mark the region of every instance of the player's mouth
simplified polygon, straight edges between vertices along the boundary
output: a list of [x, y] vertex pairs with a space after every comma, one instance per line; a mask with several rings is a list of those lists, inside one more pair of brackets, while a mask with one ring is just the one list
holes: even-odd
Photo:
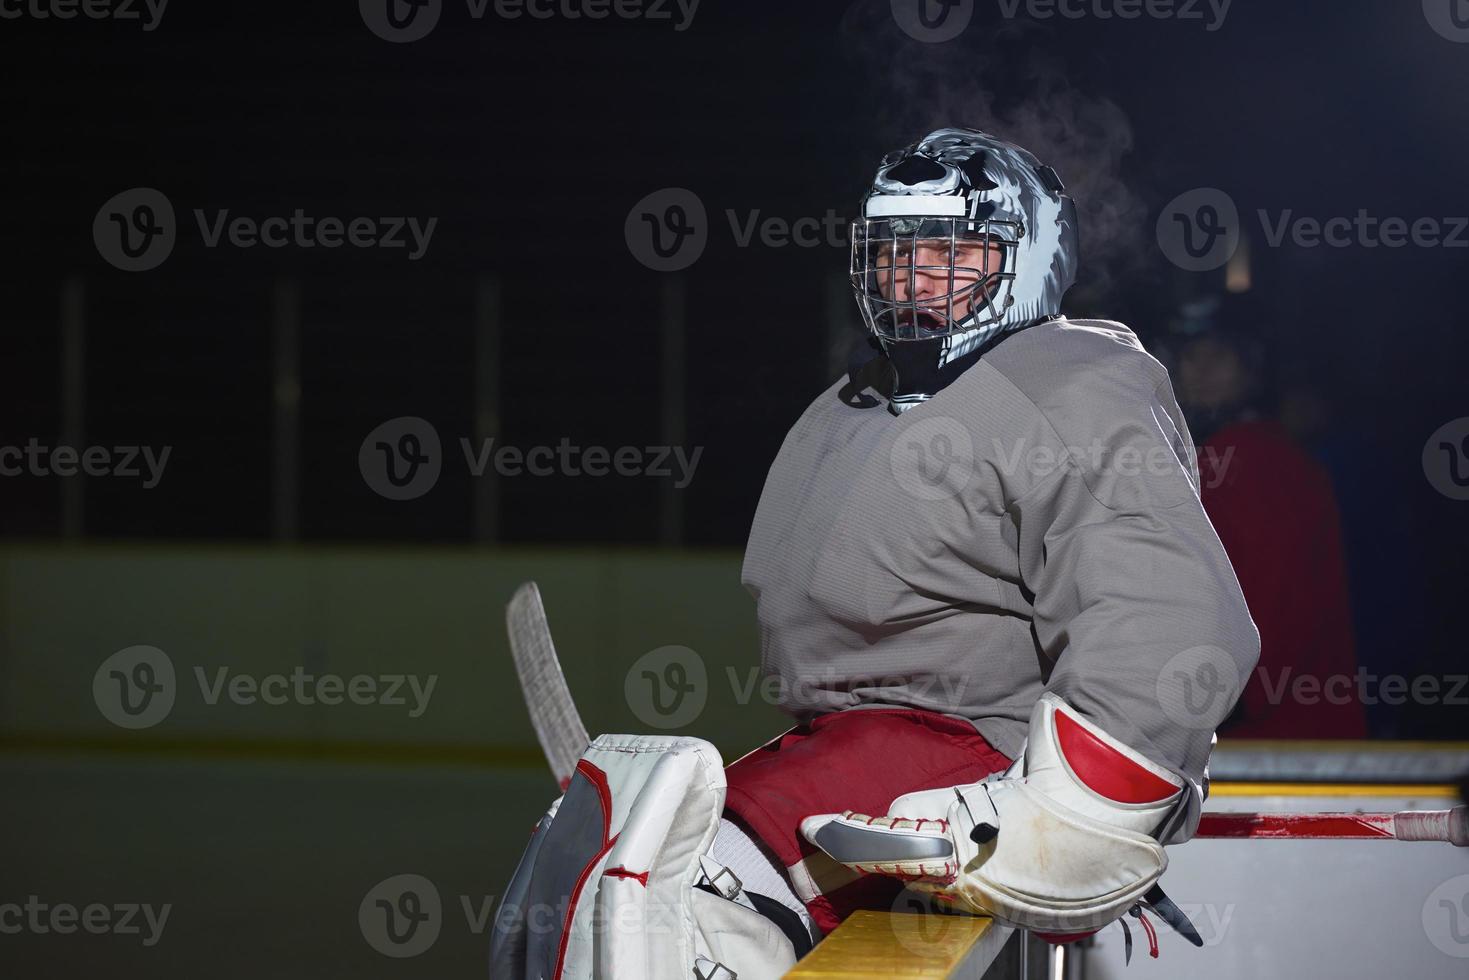
[[943, 333], [949, 330], [949, 322], [948, 318], [934, 311], [920, 308], [916, 309], [900, 307], [894, 311], [894, 318], [898, 326], [905, 328], [916, 328], [919, 333]]

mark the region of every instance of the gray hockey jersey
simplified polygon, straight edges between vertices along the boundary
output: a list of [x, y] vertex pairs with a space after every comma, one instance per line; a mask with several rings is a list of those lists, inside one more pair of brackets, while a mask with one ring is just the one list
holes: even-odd
[[1036, 325], [1005, 340], [929, 401], [895, 417], [882, 406], [862, 409], [839, 400], [840, 382], [819, 396], [792, 428], [770, 470], [745, 553], [742, 580], [757, 600], [763, 671], [778, 678], [781, 706], [799, 718], [854, 707], [912, 706], [966, 718], [998, 749], [1014, 757], [1025, 738], [1029, 713], [1043, 691], [1052, 690], [1121, 741], [1201, 785], [1215, 728], [1230, 711], [1258, 657], [1258, 637], [1230, 563], [1200, 503], [1196, 454], [1165, 370], [1123, 324], [1062, 319]]

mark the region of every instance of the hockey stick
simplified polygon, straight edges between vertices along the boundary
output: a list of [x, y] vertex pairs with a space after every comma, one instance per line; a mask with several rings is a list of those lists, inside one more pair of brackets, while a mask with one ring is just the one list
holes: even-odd
[[1219, 839], [1383, 839], [1448, 842], [1460, 847], [1469, 846], [1469, 808], [1462, 805], [1451, 810], [1374, 813], [1289, 813], [1209, 812], [1202, 815], [1196, 837]]
[[532, 724], [554, 776], [563, 791], [567, 788], [578, 761], [591, 741], [569, 691], [555, 651], [538, 587], [534, 581], [527, 581], [518, 588], [507, 605], [506, 622], [512, 655]]
[[[512, 654], [532, 723], [551, 769], [563, 791], [590, 740], [568, 688], [555, 651], [538, 586], [530, 580], [517, 589], [507, 607], [506, 620]], [[1211, 839], [1385, 839], [1450, 842], [1458, 846], [1469, 846], [1469, 808], [1461, 806], [1451, 810], [1384, 813], [1287, 813], [1209, 812], [1202, 815], [1196, 837]]]

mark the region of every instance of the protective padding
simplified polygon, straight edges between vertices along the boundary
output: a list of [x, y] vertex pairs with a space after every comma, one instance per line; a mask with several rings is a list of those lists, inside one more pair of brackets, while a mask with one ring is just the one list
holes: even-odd
[[743, 980], [778, 977], [794, 960], [790, 944], [772, 923], [742, 904], [695, 889], [704, 874], [700, 862], [714, 840], [724, 803], [725, 781], [722, 762], [714, 746], [695, 738], [605, 734], [593, 741], [575, 768], [563, 799], [538, 829], [506, 895], [519, 897], [519, 909], [501, 909], [492, 946], [492, 976], [509, 980], [690, 980], [699, 961], [710, 976], [737, 974]]

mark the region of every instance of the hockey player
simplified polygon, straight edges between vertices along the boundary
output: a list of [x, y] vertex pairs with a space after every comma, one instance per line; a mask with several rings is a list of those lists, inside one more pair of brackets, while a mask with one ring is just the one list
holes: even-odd
[[[973, 129], [942, 129], [884, 158], [853, 229], [851, 282], [874, 349], [797, 420], [770, 470], [747, 546], [742, 579], [756, 599], [764, 672], [779, 679], [782, 704], [801, 724], [720, 772], [711, 746], [693, 739], [598, 738], [523, 861], [511, 890], [530, 906], [560, 900], [571, 908], [540, 936], [512, 918], [501, 925], [496, 963], [504, 976], [776, 977], [822, 932], [861, 905], [888, 907], [903, 883], [935, 893], [942, 902], [1069, 940], [1143, 906], [1177, 917], [1155, 886], [1167, 862], [1161, 844], [1187, 840], [1198, 820], [1213, 729], [1227, 714], [1258, 654], [1258, 639], [1228, 560], [1200, 504], [1195, 454], [1166, 373], [1123, 324], [1062, 318], [1061, 302], [1077, 271], [1077, 217], [1057, 175], [1025, 150]], [[631, 922], [664, 924], [633, 939], [609, 920], [632, 907]]]

